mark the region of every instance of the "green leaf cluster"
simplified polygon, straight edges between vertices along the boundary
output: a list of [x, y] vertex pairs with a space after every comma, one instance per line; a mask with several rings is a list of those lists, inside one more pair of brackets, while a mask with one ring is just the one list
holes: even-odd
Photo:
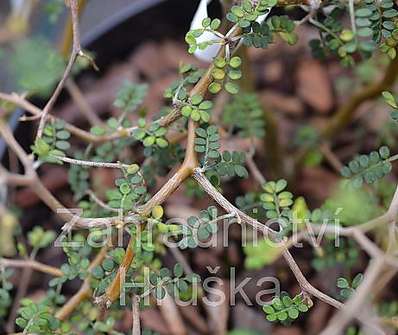
[[[120, 155], [123, 151], [126, 148], [133, 144], [135, 141], [134, 137], [128, 137], [126, 138], [121, 138], [117, 140], [113, 141], [108, 141], [100, 145], [95, 148], [95, 154], [92, 158], [93, 161], [104, 162], [113, 162], [119, 160]], [[103, 129], [102, 127], [97, 129]], [[102, 133], [105, 134], [106, 132]]]
[[44, 304], [38, 304], [28, 299], [22, 299], [21, 302], [22, 307], [19, 309], [18, 314], [19, 315], [16, 320], [16, 324], [23, 329], [24, 333], [36, 333], [45, 335], [49, 335], [54, 334], [56, 330], [59, 330], [61, 323], [54, 315], [53, 311], [52, 311]]
[[382, 94], [383, 97], [385, 102], [391, 107], [394, 109], [391, 113], [390, 115], [392, 120], [396, 122], [398, 122], [398, 104], [395, 97], [391, 92], [387, 91], [383, 91]]
[[227, 177], [231, 178], [236, 176], [242, 178], [247, 178], [249, 174], [245, 166], [246, 157], [244, 152], [240, 152], [234, 151], [230, 152], [225, 150], [219, 157], [214, 164], [207, 169], [211, 173], [216, 173], [220, 177]]
[[[159, 148], [155, 146], [149, 147], [144, 148], [144, 156], [148, 158], [141, 168], [148, 187], [154, 187], [156, 184], [156, 176], [166, 176], [172, 168], [181, 163], [184, 158], [185, 152], [180, 143], [173, 144], [169, 143], [169, 145], [165, 148]], [[154, 161], [158, 164], [153, 164]]]
[[150, 147], [155, 146], [160, 148], [164, 148], [168, 146], [168, 141], [164, 138], [167, 132], [166, 128], [160, 126], [159, 122], [152, 122], [148, 128], [144, 119], [140, 119], [138, 122], [138, 128], [134, 129], [132, 133], [133, 137], [143, 143], [144, 147]]
[[70, 148], [70, 144], [67, 142], [71, 135], [69, 131], [65, 129], [65, 124], [63, 121], [57, 120], [46, 125], [43, 131], [43, 138], [46, 142], [48, 144], [55, 149], [62, 151], [62, 152], [67, 150]]
[[292, 299], [287, 293], [283, 294], [283, 292], [280, 297], [275, 297], [269, 305], [264, 305], [263, 309], [267, 316], [267, 320], [272, 322], [277, 321], [287, 323], [298, 318], [300, 314], [307, 312], [311, 306], [311, 304], [304, 300], [303, 295], [297, 295]]
[[262, 206], [262, 204], [260, 200], [260, 194], [257, 192], [248, 192], [241, 196], [238, 196], [235, 200], [235, 202], [238, 208], [247, 214], [254, 218], [258, 220], [266, 219], [266, 211]]
[[154, 292], [156, 299], [162, 300], [165, 296], [167, 292], [172, 295], [178, 295], [181, 291], [182, 293], [187, 292], [191, 283], [194, 277], [190, 276], [183, 276], [184, 274], [183, 268], [181, 264], [176, 263], [172, 271], [165, 267], [160, 269], [158, 273], [154, 272], [150, 274], [149, 280], [151, 285], [150, 289]]
[[12, 299], [11, 292], [13, 288], [13, 284], [9, 281], [10, 277], [13, 275], [13, 271], [9, 269], [0, 268], [0, 285], [1, 283], [0, 292], [0, 320], [2, 320], [7, 316], [8, 310], [12, 303]]
[[200, 42], [197, 41], [198, 38], [203, 35], [204, 32], [212, 32], [216, 37], [217, 31], [221, 25], [221, 20], [216, 18], [217, 19], [212, 19], [208, 18], [203, 19], [202, 24], [202, 28], [190, 30], [185, 37], [185, 41], [189, 44], [188, 52], [192, 54], [198, 49], [201, 50], [205, 50], [209, 46], [213, 44], [219, 43], [219, 39], [208, 40]]
[[259, 0], [254, 2], [249, 0], [244, 0], [240, 5], [236, 5], [232, 6], [229, 12], [227, 13], [226, 18], [231, 22], [238, 25], [241, 28], [249, 28], [253, 22], [257, 20], [259, 16], [267, 13], [270, 9], [272, 7], [276, 5], [277, 1], [273, 0]]
[[22, 90], [39, 95], [41, 97], [47, 97], [53, 89], [62, 76], [65, 64], [63, 57], [51, 46], [49, 42], [42, 38], [34, 38], [18, 41], [15, 46], [15, 51], [11, 58], [11, 65], [12, 73], [17, 83]]
[[355, 6], [354, 16], [356, 31], [349, 29], [345, 29], [339, 21], [341, 14], [345, 8], [338, 5], [318, 26], [324, 31], [323, 41], [314, 41], [310, 43], [314, 54], [324, 58], [327, 52], [321, 51], [325, 45], [327, 50], [334, 53], [340, 57], [344, 65], [350, 65], [354, 64], [354, 54], [358, 52], [367, 59], [374, 52], [378, 43], [382, 52], [386, 53], [391, 58], [395, 58], [396, 54], [396, 47], [398, 39], [398, 32], [395, 19], [398, 15], [398, 11], [393, 8], [394, 4], [392, 0], [384, 0], [377, 4], [372, 0], [366, 0]]
[[35, 249], [39, 249], [48, 247], [54, 240], [56, 236], [54, 231], [46, 231], [40, 226], [36, 226], [29, 232], [28, 233], [28, 240], [31, 246]]
[[225, 106], [223, 113], [223, 122], [228, 125], [233, 126], [239, 129], [239, 135], [244, 138], [263, 138], [265, 134], [265, 123], [262, 108], [257, 96], [254, 94], [245, 93], [234, 96], [234, 97], [230, 103]]
[[247, 178], [248, 174], [247, 170], [245, 167], [245, 154], [241, 152], [233, 152], [225, 151], [221, 153], [218, 151], [220, 147], [218, 129], [217, 127], [212, 125], [206, 128], [197, 128], [196, 131], [197, 138], [195, 140], [195, 151], [202, 154], [202, 169], [208, 172], [214, 178], [219, 182], [220, 177], [232, 177], [237, 176], [243, 178]]
[[186, 101], [181, 109], [181, 113], [184, 117], [189, 118], [196, 122], [202, 122], [206, 123], [210, 121], [210, 116], [209, 111], [213, 108], [213, 103], [209, 100], [204, 100], [202, 95], [196, 94], [191, 97]]
[[249, 47], [262, 48], [266, 48], [273, 40], [272, 36], [272, 32], [270, 27], [267, 21], [263, 21], [260, 25], [257, 21], [252, 23], [251, 28], [248, 32], [244, 34], [243, 41], [244, 45]]
[[151, 293], [158, 300], [163, 300], [167, 293], [174, 297], [183, 295], [189, 292], [191, 286], [200, 281], [200, 277], [193, 273], [184, 276], [183, 267], [177, 262], [171, 270], [165, 267], [161, 267], [158, 269], [154, 269], [149, 274], [149, 279], [141, 275], [135, 277], [133, 291], [140, 296], [145, 296]]
[[115, 101], [113, 103], [114, 106], [122, 110], [123, 112], [128, 113], [135, 111], [137, 107], [141, 105], [147, 93], [148, 89], [148, 85], [144, 84], [139, 84], [133, 83], [129, 81], [125, 81], [122, 85], [117, 92]]
[[179, 73], [181, 78], [173, 82], [170, 87], [167, 88], [164, 93], [164, 97], [171, 99], [175, 98], [180, 101], [185, 101], [188, 99], [190, 88], [199, 81], [204, 72], [203, 69], [199, 69], [199, 68], [191, 64], [181, 64], [179, 68]]
[[389, 160], [390, 155], [390, 151], [388, 147], [383, 146], [377, 151], [373, 151], [367, 155], [360, 155], [358, 156], [348, 163], [348, 165], [343, 168], [341, 172], [342, 176], [346, 177], [351, 179], [353, 186], [359, 188], [365, 182], [371, 184], [387, 175], [391, 172], [392, 166]]
[[357, 50], [364, 52], [368, 54], [375, 50], [376, 46], [375, 40], [377, 40], [377, 33], [380, 16], [379, 9], [375, 6], [374, 1], [368, 0], [355, 9], [355, 24], [357, 28], [355, 39], [350, 43], [345, 46], [347, 52], [353, 52]]
[[229, 93], [233, 95], [239, 93], [239, 85], [235, 82], [242, 77], [241, 66], [242, 62], [241, 57], [235, 56], [228, 60], [223, 57], [216, 57], [213, 62], [214, 65], [211, 71], [212, 78], [213, 80], [210, 84], [208, 88], [209, 92], [213, 94], [220, 92], [223, 87]]
[[195, 130], [197, 136], [195, 139], [195, 144], [194, 148], [196, 152], [203, 154], [203, 159], [202, 168], [206, 168], [209, 162], [209, 159], [216, 159], [220, 157], [219, 149], [220, 149], [219, 137], [218, 128], [212, 125], [205, 129], [200, 127]]
[[298, 37], [296, 33], [294, 32], [295, 26], [294, 21], [293, 21], [286, 15], [279, 16], [275, 15], [277, 16], [272, 16], [268, 22], [273, 33], [277, 33], [282, 39], [283, 40], [290, 45], [293, 45], [297, 43]]
[[181, 249], [192, 248], [196, 248], [200, 242], [204, 242], [213, 236], [217, 231], [218, 227], [216, 222], [218, 213], [217, 208], [212, 205], [205, 210], [200, 211], [199, 216], [192, 216], [187, 219], [187, 224], [182, 226], [182, 237], [178, 244]]
[[62, 239], [63, 249], [67, 257], [67, 263], [64, 263], [61, 267], [61, 271], [63, 272], [63, 276], [54, 278], [49, 282], [49, 287], [57, 287], [68, 281], [72, 280], [76, 278], [84, 279], [87, 274], [87, 270], [89, 266], [90, 262], [89, 258], [92, 248], [88, 245], [87, 240], [83, 235], [79, 234], [75, 234], [70, 238], [66, 236]]
[[340, 238], [338, 248], [335, 244], [335, 239], [325, 239], [325, 240], [321, 248], [316, 250], [315, 258], [312, 261], [312, 265], [317, 271], [321, 271], [325, 269], [329, 269], [334, 267], [338, 265], [343, 266], [347, 269], [350, 269], [357, 264], [360, 252], [356, 243], [350, 239]]
[[[100, 265], [93, 268], [91, 273], [92, 275], [92, 279], [90, 284], [92, 288], [96, 290], [96, 295], [103, 294], [113, 278], [116, 274], [116, 271], [122, 262], [123, 258], [125, 254], [125, 250], [121, 247], [117, 247], [109, 251], [103, 261]], [[125, 275], [130, 275], [130, 271], [129, 269]]]
[[344, 277], [339, 277], [337, 281], [337, 287], [341, 289], [339, 293], [341, 297], [345, 300], [349, 299], [355, 292], [356, 289], [358, 288], [362, 281], [364, 277], [362, 273], [359, 273], [350, 281]]
[[115, 184], [117, 187], [117, 189], [108, 190], [106, 193], [108, 200], [108, 205], [113, 208], [118, 209], [127, 210], [131, 210], [135, 204], [145, 199], [147, 193], [147, 189], [145, 185], [145, 182], [140, 171], [140, 167], [136, 164], [131, 164], [127, 169], [123, 171], [124, 177], [116, 179]]
[[291, 192], [286, 191], [287, 183], [285, 179], [281, 179], [277, 181], [270, 181], [263, 185], [263, 189], [265, 192], [261, 194], [260, 198], [263, 206], [266, 211], [266, 215], [268, 219], [282, 219], [282, 218], [286, 219], [290, 217], [291, 211], [291, 205], [293, 205], [293, 196]]
[[393, 60], [396, 56], [396, 47], [398, 43], [398, 30], [397, 23], [398, 11], [394, 8], [394, 2], [391, 0], [382, 0], [380, 3], [379, 14], [380, 18], [378, 22], [374, 24], [375, 30], [375, 38], [376, 42], [384, 41], [380, 45], [380, 50], [388, 55]]
[[[110, 214], [109, 210], [105, 209], [92, 199], [88, 198], [89, 199], [84, 199], [79, 201], [78, 203], [78, 207], [82, 210], [81, 216], [84, 218], [101, 217], [109, 216]], [[85, 191], [87, 190], [87, 187], [84, 191], [83, 197], [87, 195]], [[84, 185], [84, 180], [83, 183]]]
[[33, 153], [37, 155], [40, 160], [44, 162], [62, 164], [62, 161], [56, 157], [64, 157], [66, 153], [63, 153], [71, 147], [68, 141], [71, 135], [64, 127], [65, 126], [64, 122], [60, 121], [55, 121], [47, 124], [43, 131], [43, 135], [41, 138], [37, 138], [35, 142], [31, 147]]
[[315, 23], [321, 31], [320, 39], [314, 39], [310, 41], [310, 46], [312, 50], [312, 54], [316, 57], [323, 59], [328, 55], [331, 54], [337, 55], [341, 60], [343, 65], [354, 65], [354, 59], [352, 55], [357, 49], [357, 43], [354, 34], [351, 30], [344, 28], [339, 19], [343, 13], [344, 7], [336, 6], [324, 19]]
[[[89, 189], [90, 185], [89, 181], [90, 177], [90, 173], [88, 168], [83, 166], [72, 164], [68, 171], [68, 181], [71, 188], [73, 192], [74, 198], [77, 201], [81, 200], [86, 194], [86, 191]], [[76, 159], [85, 159], [84, 155], [80, 152], [75, 153]]]

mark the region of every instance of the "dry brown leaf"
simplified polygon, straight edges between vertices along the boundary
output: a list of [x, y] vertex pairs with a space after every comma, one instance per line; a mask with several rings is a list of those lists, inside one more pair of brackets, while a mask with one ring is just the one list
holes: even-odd
[[297, 67], [296, 77], [297, 93], [302, 99], [318, 112], [323, 113], [327, 113], [333, 106], [333, 98], [332, 89], [328, 73], [325, 67], [321, 65], [319, 61], [313, 60], [304, 60], [299, 63]]

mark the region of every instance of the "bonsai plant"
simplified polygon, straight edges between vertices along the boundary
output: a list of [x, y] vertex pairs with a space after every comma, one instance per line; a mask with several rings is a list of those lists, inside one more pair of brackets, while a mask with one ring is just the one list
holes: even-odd
[[[199, 17], [208, 2], [201, 2], [202, 9], [185, 38], [189, 53], [211, 61], [206, 69], [181, 63], [178, 80], [164, 91], [165, 106], [154, 121], [144, 117], [141, 108], [148, 89], [147, 84], [126, 82], [119, 88], [114, 104], [120, 115], [104, 120], [92, 115], [90, 129], [82, 129], [55, 116], [56, 101], [81, 60], [95, 69], [95, 61], [80, 45], [78, 18], [79, 5], [77, 0], [66, 0], [65, 5], [70, 9], [72, 38], [71, 55], [50, 97], [43, 108], [33, 105], [24, 94], [0, 93], [1, 107], [0, 130], [2, 138], [21, 163], [19, 171], [9, 171], [10, 165], [0, 166], [2, 188], [30, 187], [45, 204], [61, 218], [63, 225], [59, 232], [44, 230], [39, 223], [27, 235], [27, 243], [18, 243], [18, 258], [3, 257], [0, 261], [1, 290], [0, 317], [6, 317], [13, 300], [12, 269], [24, 267], [51, 275], [48, 292], [38, 302], [18, 296], [19, 309], [16, 324], [24, 334], [123, 333], [117, 325], [126, 309], [133, 309], [132, 334], [141, 334], [140, 310], [152, 304], [160, 303], [170, 334], [187, 334], [188, 330], [176, 306], [179, 302], [200, 303], [205, 309], [218, 304], [208, 298], [216, 288], [201, 284], [201, 276], [194, 273], [180, 249], [195, 249], [218, 241], [220, 223], [238, 225], [252, 235], [241, 234], [246, 268], [257, 269], [268, 267], [282, 256], [300, 288], [297, 293], [277, 292], [267, 304], [260, 299], [264, 320], [289, 327], [305, 315], [318, 300], [335, 308], [336, 312], [320, 333], [324, 335], [357, 333], [356, 327], [347, 328], [353, 322], [374, 334], [385, 334], [397, 327], [393, 316], [388, 316], [371, 303], [374, 285], [381, 291], [396, 273], [395, 227], [398, 208], [398, 192], [382, 182], [382, 178], [392, 175], [393, 163], [398, 157], [385, 144], [366, 154], [358, 154], [344, 167], [331, 149], [340, 132], [352, 122], [357, 110], [364, 102], [382, 97], [393, 110], [390, 117], [395, 121], [398, 105], [391, 90], [398, 74], [398, 63], [396, 55], [398, 10], [392, 0], [372, 1], [325, 2], [294, 0], [265, 0], [221, 1], [225, 15], [221, 18]], [[300, 141], [294, 155], [279, 151], [274, 115], [263, 109], [250, 74], [247, 48], [268, 48], [277, 40], [293, 46], [300, 37], [297, 28], [309, 23], [320, 37], [309, 42], [315, 56], [337, 58], [343, 66], [355, 68], [363, 60], [385, 54], [388, 60], [382, 76], [347, 97], [322, 127]], [[344, 180], [320, 208], [310, 208], [305, 199], [290, 192], [310, 156], [319, 151], [340, 170]], [[321, 291], [310, 283], [290, 250], [306, 239], [316, 252], [311, 264], [317, 271], [340, 263], [349, 269], [358, 261], [358, 254], [364, 252], [369, 256], [369, 263], [363, 274], [338, 278], [336, 286], [341, 289], [340, 296]], [[191, 197], [209, 197], [214, 204], [183, 221], [165, 215], [165, 201], [186, 182]], [[46, 188], [41, 179], [40, 170], [44, 164], [59, 164], [68, 170], [70, 186], [77, 209], [68, 209]], [[25, 119], [37, 123], [37, 131], [28, 152], [20, 145], [6, 123], [16, 106], [27, 111]], [[93, 191], [90, 171], [94, 169], [117, 169], [118, 174], [113, 187], [106, 189], [100, 197]], [[223, 185], [237, 178], [248, 178], [258, 184], [237, 199], [236, 205], [223, 192]], [[35, 260], [40, 249], [51, 248], [52, 244], [65, 250], [66, 262], [59, 268]], [[14, 234], [17, 219], [5, 196], [1, 203], [2, 225]], [[224, 144], [235, 138], [243, 138], [250, 143], [250, 151], [224, 150]], [[268, 171], [264, 174], [256, 163], [258, 141], [265, 144]], [[76, 279], [80, 280], [80, 288], [71, 296], [63, 295], [63, 286]], [[169, 249], [177, 261], [172, 267], [162, 264], [161, 256]], [[159, 189], [155, 188], [161, 169], [171, 172]], [[222, 334], [228, 330], [210, 324], [203, 332]], [[291, 6], [301, 8], [299, 21], [290, 11]], [[220, 111], [215, 110], [221, 96], [227, 97]], [[384, 192], [385, 203], [381, 203], [380, 187]], [[267, 180], [264, 175], [275, 176], [275, 180]], [[381, 273], [387, 279], [380, 283]]]

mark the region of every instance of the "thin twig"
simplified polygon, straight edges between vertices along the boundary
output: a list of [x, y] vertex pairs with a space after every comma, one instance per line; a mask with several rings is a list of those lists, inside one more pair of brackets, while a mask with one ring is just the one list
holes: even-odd
[[[263, 227], [266, 227], [256, 220], [254, 219], [247, 220], [246, 216], [242, 216], [241, 212], [238, 210], [223, 197], [211, 184], [203, 174], [199, 168], [194, 170], [194, 178], [205, 191], [223, 208], [228, 212], [236, 214], [241, 217], [242, 221], [250, 224], [253, 228], [257, 229], [261, 232], [265, 232], [269, 233], [271, 232]], [[290, 253], [286, 248], [282, 254], [299, 283], [302, 290], [327, 303], [336, 308], [342, 308], [343, 304], [322, 292], [309, 283], [301, 271], [299, 267]], [[369, 326], [369, 321], [365, 318], [361, 316], [356, 317]], [[395, 208], [396, 203], [398, 200], [398, 195], [396, 200], [395, 196], [390, 207], [391, 208]], [[274, 234], [270, 233], [269, 237], [273, 237]], [[282, 247], [287, 248], [283, 244]]]
[[[86, 142], [97, 144], [130, 136], [138, 127], [136, 126], [128, 128], [120, 128], [112, 133], [103, 135], [95, 135], [49, 114], [47, 115], [47, 119], [55, 121], [61, 121], [65, 124], [65, 129], [75, 136]], [[41, 116], [43, 112], [42, 110], [31, 103], [23, 97], [15, 93], [9, 94], [0, 92], [0, 99], [18, 106], [22, 108], [33, 115], [33, 120]], [[154, 123], [158, 124], [162, 127], [167, 127], [173, 123], [181, 117], [181, 114], [178, 108], [174, 108], [169, 114], [163, 116], [149, 124], [149, 128]], [[26, 117], [22, 118], [26, 120]]]
[[68, 78], [65, 85], [70, 95], [77, 106], [82, 113], [91, 125], [96, 125], [101, 126], [105, 123], [101, 120], [92, 108], [82, 93], [80, 89], [72, 78]]
[[14, 259], [0, 258], [0, 267], [5, 266], [3, 267], [24, 268], [29, 268], [34, 270], [37, 271], [49, 274], [53, 276], [59, 277], [63, 276], [63, 272], [59, 269], [39, 262], [38, 261], [29, 259], [23, 260]]
[[78, 21], [78, 4], [77, 0], [69, 0], [68, 2], [69, 4], [72, 22], [73, 42], [71, 54], [67, 65], [62, 77], [57, 86], [51, 97], [45, 106], [40, 117], [40, 121], [37, 133], [37, 138], [41, 137], [47, 120], [47, 116], [51, 110], [60, 94], [71, 71], [76, 60], [79, 55], [84, 56], [84, 55], [81, 49], [80, 40], [79, 26]]
[[320, 149], [321, 153], [325, 156], [326, 160], [328, 161], [335, 171], [337, 173], [340, 175], [341, 171], [342, 170], [344, 166], [337, 156], [335, 155], [331, 149], [329, 144], [328, 144], [325, 143], [320, 145]]
[[32, 160], [28, 157], [23, 149], [15, 139], [12, 132], [9, 127], [5, 122], [4, 120], [0, 118], [0, 133], [2, 137], [7, 144], [17, 156], [23, 165], [25, 170], [25, 174], [28, 174], [31, 169], [32, 164]]
[[141, 335], [140, 315], [139, 310], [139, 305], [140, 299], [138, 296], [134, 295], [132, 297], [132, 312], [133, 318], [132, 335]]
[[29, 285], [33, 271], [32, 268], [27, 267], [23, 269], [22, 273], [19, 278], [17, 291], [14, 297], [12, 305], [10, 309], [7, 322], [5, 327], [8, 332], [15, 332], [15, 322], [18, 311], [20, 304], [21, 299], [26, 295]]
[[398, 57], [394, 58], [385, 70], [384, 75], [382, 79], [365, 87], [352, 96], [341, 106], [327, 123], [327, 125], [322, 132], [321, 137], [326, 140], [331, 138], [335, 133], [345, 127], [351, 121], [353, 116], [360, 105], [367, 101], [375, 98], [379, 96], [381, 92], [387, 89], [393, 85], [398, 75]]
[[[343, 307], [331, 320], [326, 328], [322, 331], [320, 335], [340, 335], [351, 320], [353, 318], [360, 312], [367, 298], [368, 298], [374, 284], [377, 280], [380, 273], [383, 270], [385, 263], [382, 258], [376, 258], [371, 261], [364, 275], [364, 279], [351, 298], [345, 303]], [[373, 334], [384, 334], [384, 332], [380, 332], [379, 330], [373, 329]], [[367, 326], [371, 326], [369, 321]]]
[[246, 214], [234, 206], [213, 186], [203, 173], [200, 168], [195, 168], [193, 175], [194, 178], [206, 193], [207, 193], [227, 212], [233, 214], [238, 218], [238, 222], [244, 222], [248, 224], [257, 230], [261, 232], [266, 236], [269, 234], [272, 236], [275, 232], [275, 231]]
[[117, 163], [102, 162], [90, 161], [75, 159], [67, 157], [58, 156], [54, 156], [58, 159], [63, 162], [68, 163], [72, 165], [77, 165], [90, 167], [109, 168], [115, 169], [119, 169], [123, 168], [126, 169], [131, 165], [117, 162]]
[[164, 298], [159, 302], [158, 306], [161, 313], [163, 317], [166, 322], [171, 334], [176, 335], [187, 335], [188, 333], [179, 311], [176, 305], [174, 300], [166, 290], [166, 293]]
[[106, 210], [118, 213], [120, 212], [119, 210], [111, 207], [105, 203], [100, 199], [97, 196], [91, 189], [90, 189], [86, 191], [86, 192], [92, 200], [102, 208]]
[[250, 152], [250, 153], [246, 155], [246, 163], [249, 170], [253, 176], [260, 186], [265, 184], [266, 180], [262, 173], [260, 171], [257, 165], [254, 160], [254, 153]]
[[286, 249], [283, 254], [284, 258], [288, 264], [300, 286], [303, 291], [316, 297], [322, 301], [338, 309], [342, 308], [343, 304], [340, 302], [320, 291], [310, 284], [301, 271], [290, 252]]
[[[283, 255], [303, 291], [317, 297], [321, 300], [339, 309], [347, 309], [351, 312], [348, 316], [341, 310], [336, 317], [335, 324], [330, 325], [330, 329], [331, 333], [326, 335], [339, 335], [349, 321], [353, 318], [357, 318], [363, 323], [377, 334], [384, 334], [376, 319], [374, 324], [368, 318], [357, 311], [362, 304], [366, 294], [370, 289], [379, 274], [383, 269], [383, 264], [388, 264], [396, 268], [398, 267], [398, 260], [385, 253], [366, 237], [365, 232], [375, 228], [379, 225], [390, 223], [395, 223], [398, 212], [398, 186], [397, 186], [387, 212], [383, 215], [366, 223], [353, 227], [346, 228], [329, 225], [311, 225], [312, 233], [315, 227], [322, 233], [336, 233], [336, 227], [338, 235], [351, 236], [356, 239], [363, 249], [367, 251], [369, 255], [373, 257], [372, 262], [369, 266], [366, 274], [372, 274], [366, 278], [366, 282], [361, 294], [358, 290], [355, 294], [360, 296], [356, 298], [351, 298], [351, 308], [343, 304], [325, 294], [314, 287], [309, 283], [301, 271], [288, 249], [290, 243], [285, 243]], [[341, 328], [336, 330], [334, 326], [336, 323], [340, 324], [343, 320], [344, 324]], [[394, 231], [393, 227], [391, 227], [390, 234]], [[297, 235], [293, 240], [297, 241]], [[301, 234], [302, 238], [305, 235]], [[385, 284], [389, 283], [386, 280]]]
[[[199, 169], [195, 169], [194, 174], [194, 178], [203, 189], [225, 210], [230, 213], [235, 213], [243, 222], [247, 223], [255, 229], [263, 233], [270, 234], [264, 236], [275, 237], [275, 232], [268, 227], [242, 212], [231, 204], [225, 197], [220, 194]], [[306, 289], [305, 291], [312, 294], [321, 300], [339, 309], [340, 304], [335, 300], [315, 288], [307, 281], [287, 249], [283, 254], [295, 276], [299, 282], [301, 287]]]
[[348, 2], [351, 25], [351, 28], [354, 35], [355, 37], [357, 34], [357, 33], [355, 21], [354, 4], [354, 0], [349, 0]]

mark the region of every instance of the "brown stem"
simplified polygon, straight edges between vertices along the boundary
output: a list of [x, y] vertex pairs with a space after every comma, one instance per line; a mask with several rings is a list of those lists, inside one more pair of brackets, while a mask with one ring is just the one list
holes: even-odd
[[344, 166], [337, 156], [336, 156], [327, 143], [325, 143], [320, 145], [320, 149], [321, 153], [325, 156], [326, 159], [336, 172], [336, 173], [340, 174], [341, 171]]
[[[263, 224], [245, 214], [232, 205], [225, 197], [221, 195], [207, 179], [199, 169], [195, 169], [194, 174], [194, 178], [203, 189], [225, 210], [230, 213], [234, 213], [243, 222], [247, 223], [257, 230], [263, 233], [265, 232], [270, 233], [269, 238], [274, 236], [270, 229]], [[336, 300], [322, 292], [310, 284], [301, 271], [299, 267], [290, 253], [284, 245], [284, 249], [283, 255], [303, 291], [304, 291], [312, 295], [336, 308], [342, 308], [342, 304]], [[366, 323], [363, 317], [358, 317], [362, 321]]]
[[134, 295], [132, 298], [132, 314], [133, 318], [132, 335], [141, 335], [140, 315], [139, 306], [140, 299], [138, 296]]
[[[322, 331], [321, 335], [340, 335], [344, 329], [354, 316], [358, 314], [364, 304], [367, 297], [369, 297], [369, 293], [372, 292], [372, 288], [384, 266], [384, 260], [380, 258], [372, 260], [364, 275], [364, 279], [353, 295], [346, 303], [342, 309], [331, 320], [326, 328]], [[372, 334], [384, 334], [384, 332], [377, 331], [373, 329]], [[369, 330], [373, 328], [370, 322], [366, 322]]]
[[34, 260], [26, 259], [28, 260], [20, 260], [12, 259], [0, 258], [0, 266], [18, 268], [29, 268], [34, 270], [37, 271], [45, 273], [58, 277], [63, 276], [63, 272], [59, 269], [58, 268], [47, 265]]
[[266, 181], [265, 177], [263, 176], [254, 160], [253, 154], [250, 154], [246, 155], [246, 164], [250, 172], [254, 178], [260, 186], [264, 185]]
[[17, 292], [13, 299], [13, 303], [10, 310], [6, 326], [7, 331], [11, 333], [15, 331], [15, 322], [18, 311], [20, 304], [21, 299], [26, 295], [29, 285], [33, 271], [32, 268], [24, 268], [19, 278]]
[[145, 216], [149, 215], [153, 207], [157, 206], [164, 202], [164, 200], [170, 196], [182, 183], [186, 179], [191, 175], [191, 170], [183, 164], [178, 171], [174, 174], [150, 200], [138, 209], [138, 211], [141, 215]]
[[60, 310], [59, 309], [55, 315], [56, 319], [57, 318], [60, 320], [66, 320], [73, 312], [79, 305], [81, 302], [89, 298], [91, 294], [91, 290], [90, 285], [88, 280], [84, 280], [83, 284], [82, 285], [76, 293], [64, 304]]
[[120, 223], [121, 219], [132, 222], [139, 222], [135, 214], [124, 218], [118, 216], [106, 218], [81, 218], [64, 207], [43, 184], [37, 174], [32, 165], [32, 161], [26, 153], [15, 139], [8, 125], [0, 118], [0, 133], [2, 137], [11, 149], [15, 152], [25, 168], [25, 175], [23, 176], [8, 173], [3, 167], [0, 167], [1, 174], [5, 181], [20, 185], [29, 186], [37, 195], [51, 210], [62, 218], [62, 219], [75, 227], [87, 228], [98, 227], [107, 227]]
[[188, 334], [187, 330], [182, 319], [178, 309], [175, 303], [173, 298], [169, 295], [167, 291], [165, 297], [160, 301], [159, 308], [162, 315], [169, 329], [171, 334], [176, 335], [184, 335]]
[[[198, 165], [197, 155], [194, 149], [195, 133], [197, 125], [194, 121], [189, 120], [188, 127], [188, 134], [185, 157], [182, 165], [177, 171], [147, 203], [140, 207], [137, 211], [141, 216], [148, 216], [154, 207], [161, 204], [190, 176]], [[127, 270], [131, 264], [133, 259], [133, 254], [128, 252], [127, 250], [124, 257], [122, 263], [118, 270], [118, 274], [111, 283], [103, 297], [99, 301], [100, 304], [108, 306], [117, 299], [120, 293], [121, 286], [120, 277], [121, 271]], [[194, 86], [190, 92], [190, 96], [198, 94], [204, 96], [212, 79], [211, 73], [213, 68], [213, 63], [201, 78], [198, 83]], [[134, 244], [134, 238], [131, 236], [127, 249], [131, 249]], [[180, 116], [179, 110], [175, 109], [172, 114], [177, 118]], [[160, 123], [162, 127], [162, 123], [166, 121], [161, 119]], [[218, 54], [223, 54], [223, 48]]]
[[[67, 57], [73, 43], [73, 21], [71, 16], [69, 16], [67, 21], [63, 33], [62, 41], [59, 47], [60, 52], [65, 58]], [[77, 13], [80, 17], [86, 5], [86, 0], [78, 0], [78, 6]]]
[[133, 251], [135, 243], [135, 238], [140, 238], [138, 237], [131, 236], [123, 258], [122, 262], [119, 267], [115, 277], [112, 282], [108, 287], [104, 295], [96, 299], [96, 303], [103, 307], [109, 308], [112, 303], [119, 297], [123, 283], [122, 278], [126, 272], [129, 268], [134, 258], [134, 253]]
[[253, 228], [262, 232], [265, 236], [268, 234], [273, 235], [274, 231], [265, 225], [259, 222], [255, 219], [246, 214], [234, 206], [214, 187], [198, 167], [194, 171], [193, 176], [194, 178], [206, 193], [207, 193], [227, 212], [235, 215], [239, 221], [246, 223], [253, 227]]
[[322, 131], [322, 138], [326, 139], [330, 139], [331, 137], [350, 123], [356, 111], [360, 105], [367, 101], [378, 97], [385, 90], [386, 90], [392, 86], [396, 80], [398, 73], [398, 57], [392, 60], [386, 69], [383, 78], [379, 81], [364, 88], [355, 94], [344, 104], [340, 107], [328, 123], [326, 128]]
[[[97, 144], [122, 138], [130, 136], [133, 131], [139, 127], [123, 128], [118, 130], [111, 134], [101, 135], [95, 135], [91, 133], [62, 120], [65, 125], [65, 129], [77, 137], [86, 142]], [[5, 101], [16, 105], [31, 113], [34, 117], [38, 117], [42, 114], [42, 110], [37, 107], [24, 98], [14, 93], [10, 94], [2, 93], [0, 91], [0, 99]], [[162, 127], [167, 127], [181, 117], [179, 109], [175, 108], [173, 111], [155, 121]], [[54, 121], [61, 120], [51, 115], [48, 115], [47, 118]]]
[[301, 288], [303, 291], [316, 297], [322, 301], [338, 309], [342, 308], [343, 304], [322, 292], [310, 284], [303, 274], [290, 252], [286, 249], [283, 254], [284, 258], [288, 264]]

